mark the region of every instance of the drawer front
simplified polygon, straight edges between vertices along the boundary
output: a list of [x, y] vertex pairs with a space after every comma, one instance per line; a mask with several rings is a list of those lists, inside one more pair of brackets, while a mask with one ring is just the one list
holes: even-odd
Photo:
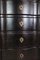
[[[21, 47], [24, 48], [25, 47], [27, 48], [27, 47], [29, 48], [29, 47], [32, 47], [34, 42], [33, 40], [34, 39], [34, 33], [33, 32], [18, 32], [18, 33], [17, 32], [13, 33], [13, 32], [10, 33], [10, 32], [7, 33], [7, 37], [6, 37], [7, 39], [6, 40], [5, 39], [3, 40], [4, 41], [4, 44], [3, 45], [5, 49], [5, 41], [6, 41], [6, 48], [11, 49], [19, 47], [19, 48]], [[5, 38], [5, 37], [4, 38]]]
[[[29, 50], [25, 50], [25, 51], [24, 50], [18, 50], [18, 51], [15, 50], [8, 50], [5, 52], [4, 50], [2, 55], [3, 55], [3, 58], [2, 58], [3, 60], [21, 60], [21, 59], [24, 60], [25, 59], [26, 60], [26, 59], [28, 60], [31, 59], [32, 60], [32, 57], [33, 57], [32, 54], [33, 53], [32, 49]], [[18, 52], [18, 51], [20, 51]], [[20, 52], [20, 53], [19, 53]], [[22, 58], [21, 58], [22, 57]]]
[[37, 56], [38, 58], [37, 51], [38, 53], [37, 48], [30, 48], [28, 49], [19, 49], [7, 50], [5, 51], [4, 49], [2, 52], [2, 59], [5, 60], [37, 60], [38, 59]]
[[[6, 18], [6, 30], [9, 31], [20, 31], [18, 30], [27, 31], [32, 31], [36, 30], [36, 18], [32, 17], [33, 18], [28, 17], [30, 18], [26, 18], [22, 17], [24, 18], [14, 17], [16, 18]], [[4, 30], [4, 21], [5, 20], [1, 19], [1, 30]]]
[[[34, 2], [31, 0], [24, 0], [26, 1], [22, 0], [6, 0], [6, 14], [31, 14], [36, 14], [35, 9], [36, 11], [35, 5], [36, 7], [36, 3], [32, 3]], [[2, 14], [5, 14], [5, 13], [2, 12]], [[1, 2], [3, 3], [3, 1]], [[2, 4], [2, 5], [3, 5], [4, 4]], [[2, 9], [3, 9], [3, 8], [2, 7]]]

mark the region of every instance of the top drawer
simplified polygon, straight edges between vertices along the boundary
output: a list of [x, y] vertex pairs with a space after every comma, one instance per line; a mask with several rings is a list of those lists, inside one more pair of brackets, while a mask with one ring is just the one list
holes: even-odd
[[[35, 3], [31, 0], [7, 0], [6, 3], [6, 7], [5, 11], [6, 9], [6, 14], [30, 14], [34, 14], [32, 15], [36, 14], [36, 3]], [[5, 13], [2, 12], [2, 14], [5, 14]], [[3, 4], [2, 3], [2, 5], [3, 5]], [[2, 11], [2, 10], [1, 9], [1, 11]]]

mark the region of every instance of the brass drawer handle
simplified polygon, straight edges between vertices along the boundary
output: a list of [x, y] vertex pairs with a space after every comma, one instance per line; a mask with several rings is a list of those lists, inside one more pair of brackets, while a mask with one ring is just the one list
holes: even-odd
[[22, 44], [24, 40], [24, 39], [22, 36], [20, 39], [19, 39]]
[[23, 10], [23, 5], [19, 5], [19, 9], [22, 10]]
[[21, 60], [24, 56], [24, 54], [22, 52], [20, 55]]
[[22, 20], [21, 22], [20, 20], [19, 25], [22, 27], [24, 25]]

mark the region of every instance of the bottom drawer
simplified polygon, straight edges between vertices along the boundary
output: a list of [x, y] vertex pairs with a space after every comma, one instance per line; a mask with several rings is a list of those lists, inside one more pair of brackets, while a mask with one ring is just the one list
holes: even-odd
[[34, 48], [30, 48], [28, 49], [20, 49], [8, 50], [3, 50], [2, 56], [2, 60], [36, 60], [40, 59], [40, 54], [38, 59], [38, 50], [40, 49]]

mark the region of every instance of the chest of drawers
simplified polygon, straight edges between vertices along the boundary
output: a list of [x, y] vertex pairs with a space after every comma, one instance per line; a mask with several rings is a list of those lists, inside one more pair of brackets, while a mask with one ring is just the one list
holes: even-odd
[[39, 1], [35, 0], [0, 0], [0, 60], [40, 60], [40, 1], [38, 0]]

